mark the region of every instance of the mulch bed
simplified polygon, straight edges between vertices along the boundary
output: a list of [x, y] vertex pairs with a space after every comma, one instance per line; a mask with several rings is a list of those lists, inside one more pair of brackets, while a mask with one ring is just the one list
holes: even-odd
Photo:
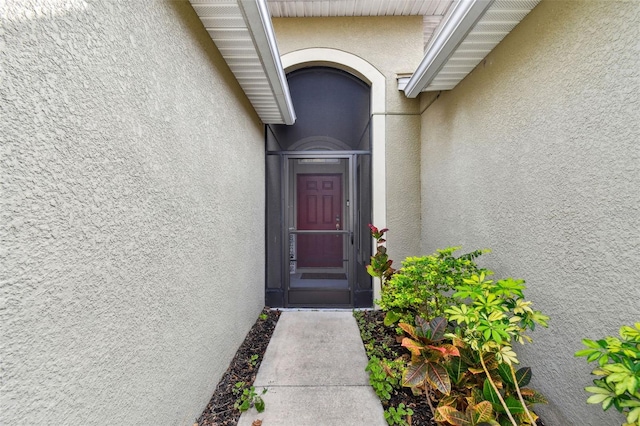
[[[251, 386], [255, 379], [259, 367], [280, 315], [280, 311], [272, 310], [265, 308], [260, 316], [266, 315], [266, 319], [259, 318], [255, 323], [236, 353], [227, 370], [221, 378], [209, 403], [201, 415], [196, 424], [200, 426], [236, 426], [241, 414], [234, 406], [236, 398], [232, 391], [236, 383], [245, 382], [247, 386]], [[253, 355], [258, 355], [257, 359], [251, 360]]]
[[[406, 351], [396, 339], [395, 327], [386, 327], [383, 321], [386, 313], [382, 311], [362, 311], [362, 321], [359, 325], [361, 332], [365, 332], [370, 341], [378, 348], [385, 348], [384, 352], [388, 354], [402, 354]], [[435, 422], [427, 402], [423, 396], [414, 396], [409, 387], [394, 391], [389, 401], [383, 401], [382, 403], [384, 410], [390, 407], [398, 407], [400, 403], [413, 410], [411, 421], [411, 426], [437, 426]], [[389, 355], [389, 360], [396, 357]]]
[[[365, 333], [366, 337], [378, 348], [383, 348], [387, 354], [402, 354], [407, 352], [396, 339], [395, 327], [388, 327], [384, 325], [384, 318], [386, 313], [383, 311], [362, 311], [362, 321], [359, 321], [359, 326], [361, 333]], [[398, 407], [401, 403], [414, 411], [411, 417], [411, 426], [436, 426], [437, 424], [434, 420], [429, 406], [423, 395], [415, 396], [409, 388], [403, 388], [399, 390], [394, 390], [390, 400], [382, 402], [384, 409], [391, 407]], [[537, 426], [545, 426], [541, 420], [538, 420]], [[394, 359], [393, 355], [389, 355], [388, 359]]]

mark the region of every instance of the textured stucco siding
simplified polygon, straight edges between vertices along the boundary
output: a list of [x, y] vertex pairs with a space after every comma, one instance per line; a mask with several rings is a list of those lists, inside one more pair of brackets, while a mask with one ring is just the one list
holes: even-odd
[[273, 20], [279, 48], [281, 54], [308, 48], [329, 48], [347, 52], [361, 58], [369, 63], [386, 77], [386, 103], [385, 107], [386, 139], [386, 194], [373, 194], [373, 197], [387, 196], [386, 224], [391, 230], [388, 236], [388, 247], [399, 258], [417, 254], [420, 248], [420, 233], [419, 136], [420, 120], [418, 99], [408, 99], [397, 88], [396, 76], [400, 73], [410, 73], [416, 69], [423, 55], [422, 17], [347, 17], [325, 18], [278, 18]]
[[264, 150], [261, 124], [187, 1], [26, 1], [0, 3], [0, 424], [7, 425], [152, 425], [190, 425], [206, 405], [218, 381], [264, 302]]
[[539, 309], [551, 316], [550, 329], [535, 329], [533, 344], [518, 349], [524, 365], [533, 366], [535, 387], [548, 397], [551, 404], [538, 408], [547, 424], [593, 426], [621, 424], [622, 416], [613, 410], [603, 414], [599, 406], [587, 405], [584, 386], [591, 384], [590, 370], [583, 358], [575, 359], [572, 354], [582, 347], [580, 339], [616, 335], [620, 325], [639, 321], [640, 281], [640, 111], [640, 2], [589, 1], [577, 2], [544, 1], [452, 92], [445, 92], [424, 112], [422, 122], [422, 245], [426, 252], [450, 245], [463, 245], [466, 250], [488, 247], [494, 251], [483, 260], [499, 276], [519, 276], [527, 280], [527, 295]]
[[387, 246], [395, 268], [400, 268], [401, 260], [409, 256], [421, 255], [420, 237], [421, 231], [421, 216], [420, 205], [421, 201], [420, 170], [420, 115], [387, 115], [386, 173], [387, 187], [386, 195], [387, 207], [387, 225], [389, 229]]

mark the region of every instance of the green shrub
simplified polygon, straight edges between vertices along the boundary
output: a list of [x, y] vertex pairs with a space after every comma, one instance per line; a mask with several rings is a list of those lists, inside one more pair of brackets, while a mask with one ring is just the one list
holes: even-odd
[[586, 357], [587, 362], [598, 362], [598, 367], [591, 373], [599, 378], [593, 380], [594, 385], [584, 389], [593, 394], [587, 399], [587, 403], [596, 404], [601, 404], [604, 411], [613, 406], [627, 417], [623, 426], [640, 426], [640, 321], [634, 327], [626, 326], [621, 327], [619, 332], [621, 339], [610, 337], [595, 341], [588, 339], [583, 339], [583, 344], [588, 348], [576, 352], [575, 356]]
[[381, 299], [377, 303], [388, 313], [384, 323], [388, 325], [401, 321], [412, 324], [416, 315], [428, 320], [444, 315], [444, 310], [451, 306], [453, 300], [449, 295], [456, 286], [462, 284], [464, 279], [480, 271], [474, 260], [488, 250], [479, 250], [457, 257], [452, 254], [460, 247], [451, 247], [423, 257], [410, 257], [402, 262], [402, 268], [395, 272], [390, 279], [382, 289]]
[[[451, 296], [457, 303], [446, 310], [448, 321], [455, 321], [458, 325], [452, 337], [454, 341], [463, 343], [472, 351], [479, 361], [486, 378], [482, 386], [482, 399], [490, 401], [497, 415], [503, 413], [514, 426], [526, 424], [535, 425], [536, 416], [528, 409], [533, 403], [545, 402], [543, 397], [533, 390], [520, 388], [529, 382], [531, 375], [531, 369], [515, 370], [514, 365], [519, 362], [512, 346], [513, 342], [525, 343], [533, 340], [524, 333], [528, 330], [534, 330], [536, 324], [546, 327], [549, 317], [531, 308], [532, 302], [524, 300], [524, 280], [511, 278], [500, 280], [495, 282], [486, 278], [487, 271], [464, 279], [461, 285], [456, 286], [456, 292]], [[476, 368], [469, 366], [470, 371]]]
[[[401, 321], [397, 332], [403, 334], [402, 345], [411, 352], [402, 377], [402, 386], [411, 387], [415, 395], [424, 394], [438, 424], [447, 425], [535, 425], [537, 417], [530, 409], [535, 403], [546, 403], [545, 397], [527, 386], [533, 376], [529, 367], [514, 368], [518, 363], [517, 355], [513, 350], [514, 342], [524, 343], [532, 340], [525, 333], [537, 325], [547, 326], [548, 317], [531, 308], [532, 303], [524, 299], [524, 281], [511, 278], [493, 281], [486, 278], [493, 273], [480, 267], [474, 261], [489, 250], [478, 250], [456, 257], [454, 253], [459, 247], [450, 247], [436, 252], [430, 256], [406, 258], [399, 270], [392, 272], [386, 249], [378, 250], [369, 268], [371, 275], [380, 277], [383, 284], [381, 298], [377, 303], [386, 313], [384, 325], [389, 326]], [[376, 376], [376, 385], [385, 398], [391, 384], [381, 383], [386, 379], [380, 363], [368, 367]], [[405, 422], [404, 418], [390, 409], [385, 414], [386, 420]], [[379, 231], [372, 227], [372, 235], [381, 247], [385, 230]], [[372, 341], [367, 353], [377, 353], [379, 345]]]

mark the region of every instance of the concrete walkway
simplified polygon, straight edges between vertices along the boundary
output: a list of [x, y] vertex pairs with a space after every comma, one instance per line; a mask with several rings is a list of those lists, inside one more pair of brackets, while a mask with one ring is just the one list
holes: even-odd
[[259, 393], [265, 386], [269, 391], [263, 396], [266, 406], [264, 413], [258, 413], [254, 408], [242, 414], [238, 426], [251, 426], [254, 420], [261, 419], [263, 426], [317, 426], [386, 425], [380, 401], [369, 384], [368, 374], [365, 370], [367, 360], [356, 322], [350, 311], [284, 311], [281, 315], [258, 372], [254, 385]]

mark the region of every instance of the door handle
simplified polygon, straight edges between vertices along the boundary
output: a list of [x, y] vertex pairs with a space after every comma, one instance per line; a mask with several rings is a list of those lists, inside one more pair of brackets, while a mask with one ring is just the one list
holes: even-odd
[[340, 217], [338, 214], [336, 217], [336, 230], [340, 230]]

